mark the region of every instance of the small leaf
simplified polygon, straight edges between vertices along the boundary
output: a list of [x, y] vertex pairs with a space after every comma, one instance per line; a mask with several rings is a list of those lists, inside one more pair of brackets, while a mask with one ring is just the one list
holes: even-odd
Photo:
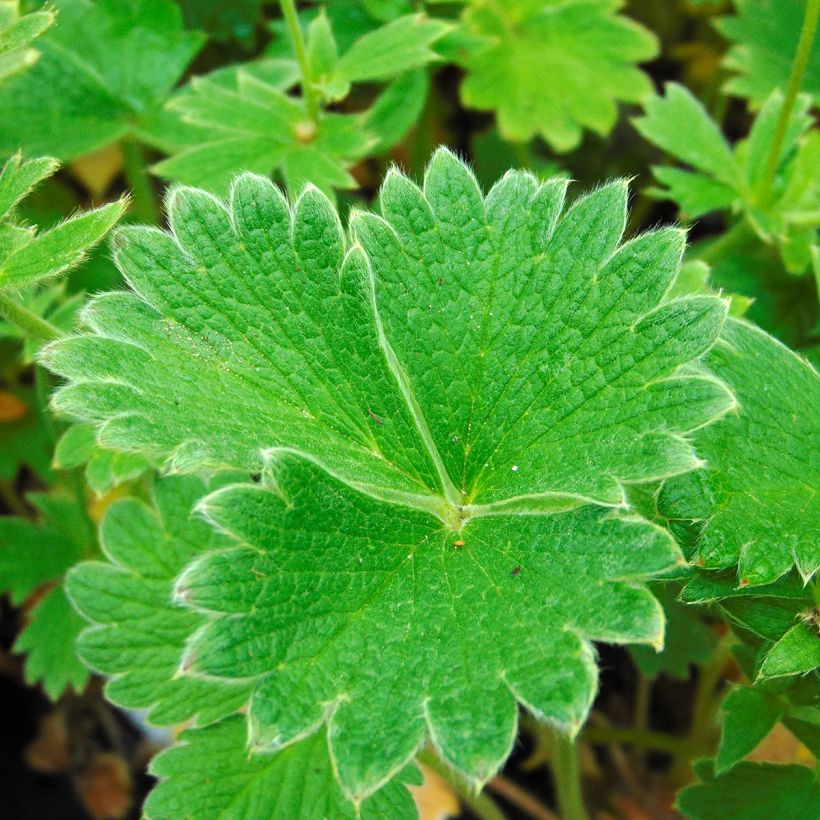
[[363, 113], [363, 128], [376, 136], [379, 140], [369, 150], [375, 155], [382, 154], [401, 142], [409, 130], [417, 125], [426, 101], [429, 89], [429, 80], [425, 71], [415, 71], [402, 74], [386, 87], [376, 98], [372, 106]]
[[262, 818], [273, 820], [309, 820], [313, 818], [332, 818], [336, 820], [410, 820], [418, 815], [406, 783], [418, 783], [417, 773], [412, 769], [401, 772], [397, 779], [357, 808], [346, 800], [334, 777], [326, 740], [321, 732], [276, 754], [247, 752], [245, 720], [238, 716], [206, 728], [186, 731], [181, 737], [181, 745], [161, 753], [151, 764], [151, 772], [160, 778], [160, 784], [151, 792], [145, 807], [145, 816], [151, 820], [208, 816]]
[[350, 82], [375, 82], [389, 80], [405, 72], [420, 68], [435, 60], [440, 59], [431, 46], [452, 28], [446, 21], [430, 19], [420, 13], [401, 17], [360, 37], [340, 58], [336, 67], [336, 78]]
[[768, 651], [759, 673], [759, 678], [768, 678], [807, 673], [820, 668], [820, 636], [816, 627], [801, 622], [792, 628]]
[[30, 67], [40, 58], [38, 49], [28, 46], [54, 23], [54, 13], [49, 10], [37, 11], [19, 16], [17, 0], [4, 0], [0, 6], [0, 82]]
[[461, 88], [462, 101], [469, 107], [495, 111], [499, 128], [504, 139], [523, 142], [539, 134], [557, 151], [570, 151], [579, 144], [584, 128], [602, 135], [610, 133], [617, 119], [617, 102], [637, 102], [652, 91], [650, 80], [635, 64], [655, 57], [658, 43], [651, 33], [633, 21], [617, 13], [621, 0], [560, 0], [550, 3], [533, 3], [526, 0], [510, 0], [504, 3], [470, 3], [462, 14], [466, 33], [478, 39], [459, 58], [467, 73]]
[[720, 777], [715, 776], [711, 761], [703, 761], [696, 765], [696, 772], [702, 783], [685, 788], [678, 797], [677, 806], [684, 816], [693, 820], [714, 820], [731, 817], [735, 820], [760, 820], [762, 811], [767, 817], [795, 820], [816, 820], [820, 796], [820, 788], [813, 771], [805, 766], [742, 762]]
[[6, 219], [15, 205], [35, 188], [40, 182], [54, 173], [57, 168], [57, 162], [51, 158], [45, 157], [24, 161], [21, 154], [17, 153], [7, 161], [0, 172], [0, 220]]
[[720, 775], [739, 761], [749, 753], [766, 737], [782, 715], [782, 707], [778, 698], [756, 687], [735, 686], [723, 701], [721, 708], [725, 715], [723, 723], [720, 745], [715, 762], [715, 772]]
[[124, 198], [93, 210], [82, 212], [44, 232], [33, 236], [27, 242], [0, 261], [0, 288], [7, 287], [17, 288], [30, 285], [58, 275], [78, 265], [85, 257], [88, 251], [105, 237], [122, 216], [128, 204], [128, 199]]

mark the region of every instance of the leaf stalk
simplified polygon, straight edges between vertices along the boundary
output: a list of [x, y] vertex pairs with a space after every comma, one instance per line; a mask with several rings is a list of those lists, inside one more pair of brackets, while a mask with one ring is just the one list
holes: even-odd
[[820, 0], [807, 0], [803, 24], [784, 99], [771, 147], [763, 173], [760, 178], [756, 194], [757, 203], [761, 206], [766, 205], [771, 195], [780, 159], [781, 152], [791, 116], [803, 79], [811, 52], [812, 45], [820, 17]]
[[290, 39], [299, 65], [302, 78], [301, 86], [307, 114], [310, 120], [314, 123], [318, 121], [319, 113], [319, 101], [313, 82], [312, 73], [303, 36], [296, 9], [294, 0], [280, 0], [280, 4], [288, 29]]
[[583, 801], [579, 768], [577, 747], [573, 739], [562, 733], [555, 731], [553, 735], [554, 744], [553, 751], [552, 771], [555, 784], [560, 816], [565, 820], [589, 820]]
[[28, 337], [43, 342], [50, 342], [63, 337], [62, 331], [46, 320], [38, 316], [18, 302], [12, 295], [7, 292], [0, 291], [0, 315], [14, 325]]

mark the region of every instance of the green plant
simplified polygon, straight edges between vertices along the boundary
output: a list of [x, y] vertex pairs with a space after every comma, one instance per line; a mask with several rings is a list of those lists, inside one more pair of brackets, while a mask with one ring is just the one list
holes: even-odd
[[[0, 85], [0, 315], [0, 504], [0, 586], [25, 613], [13, 649], [25, 658], [25, 678], [70, 712], [81, 690], [105, 716], [116, 755], [129, 754], [111, 724], [135, 714], [147, 724], [186, 730], [150, 764], [159, 781], [143, 805], [147, 817], [416, 817], [415, 790], [436, 771], [459, 801], [483, 819], [504, 817], [508, 803], [537, 818], [618, 811], [617, 787], [592, 795], [583, 782], [592, 749], [643, 812], [646, 784], [661, 779], [686, 818], [816, 817], [820, 711], [820, 545], [817, 354], [820, 185], [812, 71], [820, 3], [737, 2], [733, 17], [676, 2], [656, 32], [654, 4], [593, 0], [442, 3], [346, 0], [324, 4], [176, 4], [168, 0], [59, 0], [54, 25], [34, 42], [42, 59]], [[692, 31], [712, 43], [711, 21], [733, 41], [724, 62], [735, 73], [724, 88], [753, 104], [748, 122], [723, 106], [721, 74], [697, 90], [675, 82], [653, 95], [658, 64], [639, 65]], [[519, 735], [533, 742], [529, 768], [549, 767], [551, 786], [532, 794], [508, 759]], [[760, 761], [760, 747], [778, 732], [789, 734], [804, 756], [779, 763]], [[686, 694], [677, 729], [657, 710], [670, 676]], [[640, 102], [644, 113], [615, 129], [618, 103]], [[612, 663], [633, 683], [610, 701]], [[438, 142], [473, 147], [469, 162]], [[93, 694], [93, 673], [118, 713]], [[46, 27], [50, 12], [34, 11], [30, 28]]]

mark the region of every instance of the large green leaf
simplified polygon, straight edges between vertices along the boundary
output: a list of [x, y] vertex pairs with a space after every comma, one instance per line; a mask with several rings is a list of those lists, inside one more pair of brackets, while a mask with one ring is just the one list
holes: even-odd
[[189, 642], [186, 673], [220, 680], [253, 680], [251, 727], [257, 746], [274, 748], [330, 723], [330, 741], [343, 787], [352, 796], [368, 795], [413, 756], [427, 731], [449, 761], [478, 780], [490, 777], [512, 748], [517, 700], [573, 732], [583, 720], [596, 688], [590, 639], [660, 644], [664, 620], [658, 603], [639, 581], [675, 566], [681, 557], [667, 532], [605, 508], [626, 508], [624, 484], [680, 474], [701, 463], [685, 434], [713, 421], [734, 405], [727, 388], [697, 365], [722, 327], [727, 305], [711, 295], [662, 301], [679, 267], [684, 235], [667, 228], [624, 242], [626, 186], [615, 182], [563, 209], [564, 179], [540, 183], [528, 173], [511, 172], [484, 197], [466, 166], [445, 150], [428, 167], [423, 190], [393, 171], [380, 192], [382, 215], [354, 214], [348, 239], [328, 199], [311, 187], [291, 207], [268, 179], [239, 176], [227, 204], [190, 188], [174, 191], [167, 206], [173, 235], [149, 228], [124, 228], [115, 241], [115, 258], [135, 291], [97, 298], [84, 315], [91, 332], [50, 346], [43, 360], [70, 381], [55, 396], [56, 408], [96, 424], [100, 444], [162, 459], [176, 470], [231, 467], [272, 476], [275, 485], [224, 490], [204, 504], [209, 516], [240, 543], [195, 561], [177, 587], [179, 600], [210, 616]]
[[617, 102], [637, 102], [652, 91], [651, 81], [635, 64], [655, 57], [658, 45], [652, 33], [617, 12], [624, 0], [513, 0], [503, 3], [473, 0], [463, 14], [464, 26], [475, 41], [459, 58], [467, 73], [461, 89], [462, 99], [467, 106], [495, 111], [500, 131], [507, 140], [525, 141], [539, 134], [557, 151], [568, 151], [579, 145], [584, 129], [607, 135], [617, 122]]
[[181, 10], [170, 0], [54, 0], [53, 6], [58, 13], [58, 23], [37, 41], [41, 57], [26, 74], [11, 79], [0, 87], [0, 156], [21, 149], [28, 153], [47, 153], [66, 161], [128, 135], [143, 114], [162, 103], [205, 40], [200, 34], [183, 31]]
[[740, 585], [769, 584], [795, 566], [806, 580], [820, 569], [820, 507], [815, 503], [820, 486], [820, 422], [815, 410], [820, 402], [820, 379], [809, 363], [752, 325], [732, 319], [725, 325], [721, 342], [712, 349], [707, 360], [713, 372], [731, 386], [739, 403], [738, 411], [724, 419], [718, 427], [697, 433], [697, 449], [709, 466], [704, 475], [677, 478], [666, 483], [659, 498], [661, 510], [670, 518], [702, 520], [695, 559], [706, 568], [723, 568], [737, 564]]

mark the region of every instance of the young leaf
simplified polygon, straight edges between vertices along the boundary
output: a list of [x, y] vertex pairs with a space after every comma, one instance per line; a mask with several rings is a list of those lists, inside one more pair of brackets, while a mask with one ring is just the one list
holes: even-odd
[[41, 682], [48, 695], [55, 699], [70, 685], [80, 691], [88, 679], [88, 672], [76, 656], [74, 642], [83, 623], [71, 608], [62, 589], [63, 575], [71, 566], [94, 550], [95, 545], [89, 542], [89, 530], [84, 511], [71, 501], [45, 495], [33, 495], [28, 497], [43, 517], [38, 523], [17, 517], [0, 517], [0, 589], [9, 594], [14, 603], [22, 604], [40, 589], [47, 589], [28, 613], [29, 622], [20, 634], [14, 647], [17, 652], [26, 653], [25, 670], [27, 680], [32, 683]]
[[275, 754], [247, 754], [245, 721], [237, 716], [207, 728], [187, 731], [181, 736], [182, 744], [162, 753], [151, 764], [151, 772], [161, 779], [149, 797], [144, 811], [149, 820], [204, 816], [269, 818], [273, 820], [293, 820], [297, 818], [331, 818], [335, 820], [409, 820], [419, 815], [405, 783], [418, 783], [417, 771], [405, 769], [398, 778], [357, 808], [345, 798], [334, 777], [325, 737], [319, 733]]
[[792, 820], [816, 820], [820, 797], [820, 786], [812, 769], [805, 766], [742, 762], [720, 777], [716, 776], [711, 761], [701, 761], [694, 767], [702, 783], [684, 789], [678, 797], [677, 806], [684, 816], [693, 820], [713, 820], [730, 817], [734, 820], [759, 820], [762, 811], [771, 818], [788, 818]]
[[[291, 207], [268, 179], [239, 176], [227, 205], [198, 190], [177, 190], [167, 204], [173, 236], [154, 229], [126, 228], [116, 238], [115, 257], [138, 294], [99, 297], [85, 315], [92, 332], [51, 346], [44, 361], [71, 381], [55, 397], [57, 408], [96, 423], [103, 445], [160, 457], [179, 470], [231, 466], [252, 472], [273, 470], [280, 494], [253, 487], [226, 490], [207, 502], [208, 514], [241, 545], [194, 562], [177, 589], [179, 600], [211, 614], [210, 623], [191, 638], [188, 673], [255, 681], [250, 719], [257, 744], [275, 748], [328, 723], [340, 779], [351, 796], [368, 795], [413, 755], [428, 730], [450, 762], [477, 779], [489, 778], [508, 753], [514, 736], [516, 699], [571, 731], [584, 719], [596, 686], [589, 639], [660, 643], [663, 621], [657, 602], [638, 581], [676, 565], [681, 556], [668, 535], [648, 523], [579, 504], [625, 505], [623, 482], [652, 480], [691, 469], [699, 463], [684, 434], [714, 420], [732, 406], [732, 397], [716, 379], [699, 374], [697, 358], [713, 345], [727, 306], [709, 295], [660, 303], [680, 264], [684, 235], [665, 228], [622, 244], [627, 190], [621, 182], [607, 185], [563, 211], [564, 180], [540, 183], [524, 172], [509, 173], [485, 198], [465, 165], [442, 149], [428, 167], [423, 190], [393, 171], [380, 191], [383, 216], [356, 214], [348, 243], [332, 205], [312, 188]], [[288, 603], [296, 595], [306, 603], [297, 619]]]
[[[721, 33], [733, 43], [724, 60], [724, 65], [736, 74], [726, 83], [725, 88], [728, 93], [749, 99], [755, 107], [761, 106], [775, 88], [786, 89], [805, 16], [806, 0], [734, 0], [735, 14], [719, 19], [716, 24]], [[815, 105], [820, 102], [820, 41], [815, 37], [801, 90], [813, 96]]]
[[715, 770], [718, 776], [746, 756], [771, 730], [781, 717], [783, 708], [778, 697], [757, 687], [735, 686], [723, 701], [721, 708], [725, 715], [723, 723], [720, 745], [715, 762]]
[[279, 170], [291, 192], [299, 191], [309, 179], [328, 194], [335, 189], [355, 188], [356, 183], [347, 170], [352, 163], [366, 154], [377, 139], [363, 130], [361, 116], [338, 113], [324, 113], [316, 124], [308, 118], [303, 101], [285, 94], [278, 88], [241, 70], [236, 73], [233, 87], [204, 78], [192, 80], [191, 92], [174, 98], [171, 105], [184, 121], [200, 128], [192, 134], [194, 141], [154, 167], [156, 173], [182, 182], [199, 185], [220, 193], [225, 192], [237, 168], [267, 174]]
[[768, 652], [758, 674], [762, 678], [768, 678], [804, 674], [820, 668], [820, 637], [816, 626], [803, 623], [798, 623], [789, 630]]
[[635, 64], [655, 57], [658, 45], [654, 36], [640, 25], [617, 13], [623, 0], [551, 0], [547, 3], [521, 0], [499, 3], [477, 0], [467, 6], [462, 17], [467, 33], [478, 40], [459, 58], [467, 73], [461, 88], [462, 101], [469, 107], [494, 110], [504, 139], [524, 142], [539, 134], [557, 151], [568, 151], [578, 146], [585, 128], [605, 136], [616, 123], [618, 102], [636, 102], [652, 92], [651, 81]]
[[688, 217], [695, 218], [717, 209], [740, 210], [763, 241], [778, 247], [786, 269], [793, 274], [803, 274], [811, 265], [813, 248], [818, 244], [817, 215], [820, 205], [820, 138], [809, 130], [814, 123], [809, 113], [810, 99], [806, 96], [798, 97], [779, 150], [776, 176], [771, 191], [760, 191], [761, 179], [772, 149], [784, 99], [779, 91], [774, 91], [754, 120], [748, 139], [741, 142], [732, 150], [699, 101], [683, 86], [671, 83], [666, 86], [666, 97], [653, 97], [644, 102], [645, 116], [633, 121], [640, 133], [668, 153], [693, 167], [694, 171], [667, 166], [653, 167], [653, 174], [665, 188], [649, 190], [654, 196], [675, 200]]
[[78, 265], [86, 256], [87, 252], [105, 237], [122, 216], [128, 204], [127, 197], [93, 210], [82, 212], [39, 234], [30, 232], [25, 241], [16, 244], [15, 248], [7, 255], [0, 254], [0, 289], [25, 287], [54, 277]]
[[161, 104], [204, 42], [203, 35], [183, 31], [181, 14], [176, 4], [168, 0], [54, 0], [53, 6], [58, 13], [58, 23], [37, 41], [42, 56], [29, 71], [0, 85], [0, 154], [10, 154], [19, 149], [29, 153], [48, 153], [64, 161], [96, 149], [127, 136], [143, 114]]
[[191, 514], [194, 504], [208, 491], [204, 481], [191, 477], [170, 477], [154, 482], [151, 506], [133, 498], [115, 502], [107, 511], [100, 529], [101, 546], [110, 563], [86, 562], [72, 569], [65, 585], [75, 607], [94, 625], [83, 632], [77, 643], [77, 652], [90, 667], [110, 677], [105, 689], [109, 700], [129, 708], [149, 709], [149, 720], [155, 724], [176, 724], [195, 718], [203, 724], [232, 713], [248, 701], [247, 685], [224, 686], [178, 674], [186, 639], [202, 624], [202, 618], [172, 603], [173, 581], [189, 561], [212, 549], [225, 548], [229, 542]]
[[350, 82], [377, 82], [391, 79], [403, 73], [420, 68], [440, 58], [430, 47], [451, 29], [451, 24], [444, 21], [431, 19], [422, 14], [414, 14], [401, 17], [358, 38], [341, 57], [336, 65], [335, 75], [338, 80]]
[[7, 161], [0, 172], [0, 220], [5, 220], [16, 205], [26, 196], [42, 181], [50, 176], [57, 170], [58, 164], [56, 160], [48, 157], [43, 157], [25, 161], [19, 152]]
[[19, 0], [1, 0], [0, 5], [0, 82], [11, 76], [28, 68], [39, 59], [40, 54], [37, 49], [28, 46], [54, 23], [54, 13], [48, 9], [19, 16]]
[[815, 449], [807, 443], [820, 440], [820, 423], [815, 409], [820, 401], [820, 379], [810, 364], [752, 325], [732, 319], [726, 323], [721, 341], [710, 352], [706, 360], [713, 372], [731, 386], [739, 403], [738, 412], [725, 418], [718, 427], [697, 433], [697, 449], [706, 461], [705, 486], [693, 487], [694, 478], [683, 477], [667, 482], [659, 497], [659, 506], [670, 519], [703, 519], [703, 508], [694, 510], [692, 498], [705, 500], [708, 512], [697, 542], [696, 561], [708, 568], [722, 568], [737, 564], [740, 585], [769, 584], [795, 566], [806, 580], [820, 569], [820, 509], [815, 502], [820, 484], [820, 466]]

